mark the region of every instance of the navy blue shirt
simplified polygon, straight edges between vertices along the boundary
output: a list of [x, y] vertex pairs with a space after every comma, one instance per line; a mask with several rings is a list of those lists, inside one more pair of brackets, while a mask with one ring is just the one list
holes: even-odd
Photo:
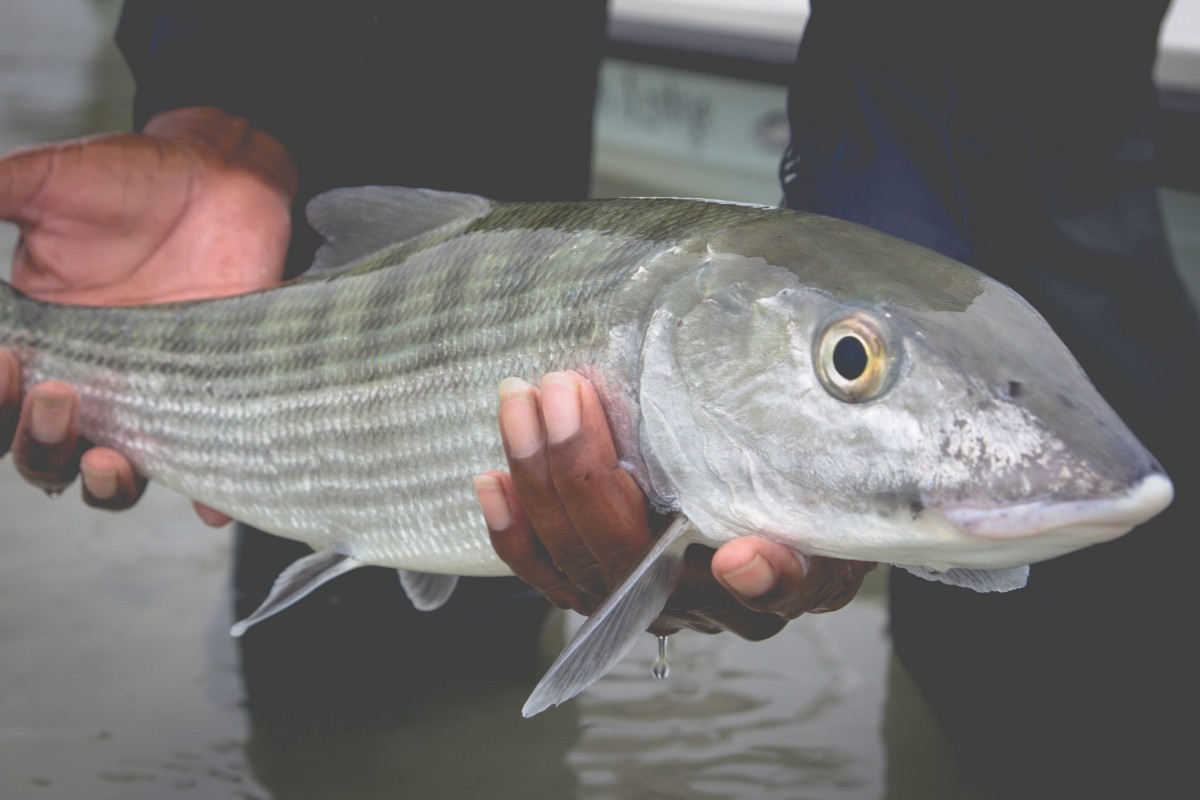
[[[497, 199], [580, 199], [588, 192], [594, 95], [605, 26], [605, 3], [601, 0], [525, 0], [500, 2], [344, 0], [335, 3], [280, 0], [126, 0], [116, 38], [136, 80], [135, 122], [140, 127], [155, 111], [208, 104], [245, 117], [283, 142], [298, 167], [301, 184], [297, 207], [325, 188], [370, 184], [416, 186], [477, 193]], [[316, 240], [300, 226], [294, 267], [305, 268]]]

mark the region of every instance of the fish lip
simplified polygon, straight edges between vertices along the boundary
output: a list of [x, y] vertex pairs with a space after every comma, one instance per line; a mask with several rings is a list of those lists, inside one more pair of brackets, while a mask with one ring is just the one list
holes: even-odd
[[1149, 474], [1123, 494], [1104, 498], [1064, 501], [1045, 498], [1004, 506], [985, 507], [972, 504], [951, 504], [941, 508], [946, 520], [963, 533], [986, 539], [1015, 539], [1047, 534], [1079, 534], [1081, 538], [1099, 542], [1116, 538], [1158, 514], [1170, 504], [1174, 494], [1172, 481], [1160, 471]]

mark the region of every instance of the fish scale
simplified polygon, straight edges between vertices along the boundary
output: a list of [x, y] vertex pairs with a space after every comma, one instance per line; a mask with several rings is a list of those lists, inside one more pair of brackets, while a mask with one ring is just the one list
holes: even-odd
[[528, 700], [527, 716], [573, 696], [614, 665], [666, 605], [690, 543], [716, 545], [745, 534], [765, 536], [805, 554], [894, 563], [923, 577], [988, 592], [1022, 587], [1030, 564], [1115, 538], [1164, 509], [1174, 492], [1168, 476], [1089, 383], [1073, 357], [1037, 312], [1011, 290], [962, 264], [855, 224], [779, 209], [695, 200], [635, 199], [558, 203], [497, 203], [473, 196], [388, 186], [333, 191], [310, 202], [309, 217], [327, 239], [307, 276], [275, 288], [236, 297], [130, 308], [83, 308], [40, 303], [0, 284], [0, 344], [18, 353], [26, 386], [53, 377], [80, 390], [82, 434], [125, 454], [142, 474], [241, 520], [314, 548], [282, 573], [259, 609], [233, 627], [237, 635], [350, 569], [367, 564], [394, 566], [416, 607], [430, 610], [446, 600], [458, 575], [504, 575], [473, 497], [471, 477], [505, 465], [496, 423], [496, 386], [508, 376], [536, 379], [550, 370], [577, 369], [593, 382], [605, 408], [619, 459], [671, 525], [579, 631]]
[[[90, 309], [38, 304], [30, 317], [31, 338], [24, 361], [26, 385], [54, 377], [76, 385], [83, 399], [82, 435], [126, 454], [142, 474], [235, 517], [314, 546], [352, 547], [357, 556], [373, 563], [467, 574], [504, 574], [509, 571], [493, 552], [471, 496], [471, 475], [505, 465], [495, 426], [495, 386], [512, 373], [533, 378], [544, 371], [592, 364], [606, 343], [605, 294], [627, 289], [628, 264], [611, 258], [613, 233], [600, 232], [581, 243], [578, 229], [534, 233], [501, 225], [445, 240], [434, 237], [368, 262], [332, 280], [318, 277], [243, 297], [151, 307]], [[364, 310], [386, 308], [386, 325], [363, 329]], [[530, 236], [547, 246], [543, 257], [529, 257]], [[624, 242], [620, 257], [648, 246], [643, 242]]]

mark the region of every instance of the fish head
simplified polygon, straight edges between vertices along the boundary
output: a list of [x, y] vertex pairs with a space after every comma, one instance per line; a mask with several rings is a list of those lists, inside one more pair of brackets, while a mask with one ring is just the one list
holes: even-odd
[[643, 343], [640, 396], [643, 446], [652, 477], [706, 536], [717, 542], [748, 533], [767, 536], [809, 553], [924, 567], [932, 571], [1008, 568], [1039, 561], [1122, 535], [1167, 507], [1173, 487], [1160, 466], [1092, 385], [1080, 365], [1042, 317], [1014, 291], [977, 271], [931, 251], [851, 223], [792, 212], [782, 213], [714, 237], [703, 265], [665, 292]]

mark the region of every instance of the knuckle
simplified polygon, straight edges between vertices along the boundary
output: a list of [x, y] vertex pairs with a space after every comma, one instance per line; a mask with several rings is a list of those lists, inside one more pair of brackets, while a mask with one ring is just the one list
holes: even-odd
[[608, 582], [613, 585], [620, 582], [638, 563], [646, 550], [645, 547], [628, 544], [623, 546], [615, 546], [606, 552], [604, 562], [601, 566]]
[[589, 592], [604, 594], [610, 588], [606, 572], [586, 548], [575, 548], [570, 551], [555, 558], [554, 562], [557, 568], [576, 586]]
[[582, 459], [552, 459], [551, 464], [552, 468], [551, 475], [554, 485], [560, 493], [573, 493], [581, 491], [588, 491], [595, 482], [596, 474], [595, 466]]
[[557, 500], [529, 504], [521, 497], [522, 503], [534, 537], [544, 547], [553, 547], [553, 543], [565, 540], [574, 535], [574, 528], [565, 510]]
[[820, 591], [814, 596], [809, 612], [814, 613], [826, 613], [844, 608], [857, 595], [867, 570], [851, 566], [840, 565], [828, 573]]

